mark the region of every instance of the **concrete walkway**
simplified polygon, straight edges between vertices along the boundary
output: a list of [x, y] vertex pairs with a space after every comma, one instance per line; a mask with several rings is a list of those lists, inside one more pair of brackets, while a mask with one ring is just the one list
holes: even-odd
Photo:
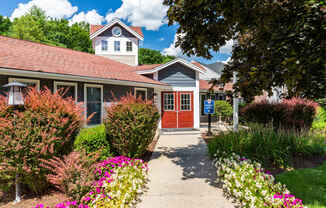
[[155, 150], [149, 163], [149, 174], [150, 180], [149, 185], [149, 189], [141, 198], [142, 201], [137, 205], [137, 208], [199, 208], [233, 208], [233, 206], [223, 195], [220, 185], [216, 184], [216, 170], [207, 155], [207, 148], [205, 142], [201, 139], [199, 134], [192, 134], [182, 135], [178, 134], [176, 135], [165, 135], [161, 136]]

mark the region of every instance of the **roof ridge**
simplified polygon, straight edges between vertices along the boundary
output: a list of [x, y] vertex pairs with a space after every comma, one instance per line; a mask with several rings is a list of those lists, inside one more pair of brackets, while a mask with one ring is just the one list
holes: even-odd
[[45, 43], [37, 42], [34, 41], [21, 39], [13, 37], [2, 35], [0, 35], [0, 37], [8, 38], [11, 39], [26, 42], [39, 45], [45, 46], [53, 48], [68, 50], [69, 51], [84, 54], [90, 56], [94, 56], [96, 57], [107, 61], [108, 60], [118, 63], [127, 67], [132, 67], [132, 66], [119, 62], [115, 60], [100, 56], [94, 55], [96, 54], [80, 51], [79, 51], [72, 49], [59, 46], [49, 45]]

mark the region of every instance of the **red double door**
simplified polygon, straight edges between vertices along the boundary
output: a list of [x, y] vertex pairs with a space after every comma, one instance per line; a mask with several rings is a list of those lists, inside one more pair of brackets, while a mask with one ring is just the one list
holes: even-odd
[[194, 124], [193, 101], [193, 92], [188, 92], [173, 91], [169, 92], [162, 92], [162, 128], [193, 128]]

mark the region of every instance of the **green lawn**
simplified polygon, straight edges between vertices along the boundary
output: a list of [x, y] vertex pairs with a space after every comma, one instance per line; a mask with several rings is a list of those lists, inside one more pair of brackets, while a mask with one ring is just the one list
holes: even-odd
[[304, 204], [310, 208], [326, 208], [326, 161], [324, 164], [316, 168], [310, 168], [298, 170], [293, 171], [284, 173], [277, 176], [277, 180], [284, 184], [286, 184], [288, 188], [291, 192], [293, 194], [297, 197], [303, 200]]

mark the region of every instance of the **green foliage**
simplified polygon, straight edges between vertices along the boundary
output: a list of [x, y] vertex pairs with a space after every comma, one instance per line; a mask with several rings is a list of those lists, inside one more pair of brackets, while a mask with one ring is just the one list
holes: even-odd
[[325, 192], [326, 188], [326, 162], [324, 164], [316, 168], [309, 168], [291, 171], [287, 172], [277, 175], [276, 179], [287, 186], [290, 191], [298, 197], [302, 199], [308, 208], [326, 208], [326, 196]]
[[129, 95], [122, 97], [120, 101], [114, 104], [107, 108], [107, 116], [105, 120], [105, 125], [106, 129], [107, 139], [113, 152], [117, 155], [122, 155], [134, 158], [143, 156], [148, 146], [152, 141], [155, 135], [158, 125], [158, 121], [160, 116], [158, 111], [156, 107], [150, 102], [144, 101], [129, 94]]
[[140, 65], [147, 64], [163, 64], [172, 60], [176, 58], [174, 56], [164, 55], [161, 54], [160, 51], [144, 48], [140, 48], [139, 51], [139, 63]]
[[230, 103], [226, 101], [222, 100], [216, 100], [215, 103], [215, 114], [213, 114], [219, 118], [220, 116], [226, 119], [226, 118], [230, 118], [233, 114], [233, 109]]
[[46, 89], [39, 92], [35, 89], [30, 89], [25, 98], [25, 105], [17, 110], [7, 105], [7, 100], [4, 96], [0, 98], [0, 170], [5, 172], [12, 177], [18, 174], [22, 183], [28, 185], [31, 190], [38, 193], [42, 192], [46, 186], [45, 180], [41, 180], [44, 176], [46, 170], [40, 166], [40, 159], [48, 159], [55, 156], [59, 157], [70, 152], [75, 138], [77, 135], [84, 119], [82, 113], [82, 108], [70, 99], [63, 99], [58, 93], [52, 94], [50, 90]]
[[268, 125], [272, 124], [274, 128], [279, 129], [277, 128], [300, 130], [309, 130], [311, 127], [316, 113], [317, 103], [307, 100], [297, 98], [293, 98], [289, 100], [284, 100], [280, 103], [271, 103], [267, 101], [252, 103], [241, 109], [241, 115], [244, 120], [248, 122], [254, 122], [259, 123], [264, 125]]
[[89, 37], [89, 25], [83, 22], [81, 23], [76, 23], [70, 26], [68, 20], [64, 19], [52, 19], [47, 17], [46, 13], [42, 10], [34, 6], [30, 9], [29, 13], [26, 14], [19, 18], [17, 18], [13, 21], [11, 30], [8, 35], [16, 38], [38, 42], [56, 46], [64, 47], [85, 52], [93, 52], [92, 43]]
[[234, 87], [247, 100], [252, 100], [255, 95], [259, 95], [266, 91], [271, 94], [274, 87], [285, 86], [289, 97], [322, 98], [326, 93], [326, 44], [325, 40], [326, 32], [325, 4], [323, 0], [290, 0], [286, 1], [278, 0], [273, 1], [267, 0], [247, 0], [243, 1], [233, 0], [223, 0], [219, 1], [213, 0], [164, 0], [164, 4], [170, 7], [168, 11], [169, 25], [179, 24], [178, 33], [182, 34], [175, 43], [188, 55], [195, 55], [210, 58], [213, 51], [217, 51], [230, 40], [237, 40], [237, 44], [233, 46], [231, 62], [225, 68], [221, 79], [225, 84], [233, 78], [233, 72], [237, 73], [238, 80]]
[[310, 135], [291, 132], [279, 131], [275, 131], [270, 128], [251, 128], [251, 130], [244, 130], [237, 132], [229, 132], [218, 135], [208, 144], [209, 153], [212, 156], [218, 152], [234, 153], [260, 162], [266, 167], [270, 168], [271, 167], [284, 168], [292, 164], [294, 158], [301, 157], [307, 157], [326, 154], [326, 147], [325, 140], [321, 137]]
[[12, 28], [10, 35], [16, 38], [38, 42], [44, 42], [48, 39], [46, 39], [44, 31], [45, 31], [45, 26], [47, 19], [45, 12], [43, 10], [36, 8], [38, 7], [33, 6], [30, 10], [28, 14], [26, 14], [19, 18], [17, 18], [13, 21]]
[[321, 107], [318, 107], [317, 109], [317, 113], [313, 123], [312, 124], [312, 132], [318, 134], [326, 136], [326, 112], [325, 108]]
[[100, 152], [100, 159], [103, 160], [111, 156], [111, 152], [108, 140], [106, 138], [105, 126], [103, 125], [98, 125], [98, 126], [87, 128], [82, 129], [76, 139], [74, 143], [74, 148], [77, 150], [85, 150], [87, 154], [90, 154], [96, 152]]
[[12, 23], [11, 22], [9, 18], [6, 18], [0, 15], [0, 35], [7, 34], [10, 28]]

